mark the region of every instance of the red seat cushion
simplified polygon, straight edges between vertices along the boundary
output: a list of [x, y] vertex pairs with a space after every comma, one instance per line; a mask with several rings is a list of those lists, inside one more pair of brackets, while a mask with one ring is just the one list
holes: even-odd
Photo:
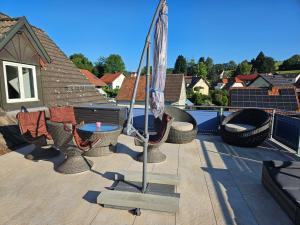
[[20, 130], [23, 135], [27, 135], [28, 137], [37, 138], [35, 137], [45, 136], [49, 139], [51, 139], [51, 137], [47, 130], [46, 123], [45, 112], [43, 111], [38, 111], [36, 112], [21, 112], [17, 114], [17, 119], [19, 123]]
[[63, 123], [72, 123], [74, 126], [76, 123], [76, 121], [73, 107], [71, 106], [64, 106], [62, 107], [52, 107], [49, 109], [50, 113], [50, 121], [54, 122]]

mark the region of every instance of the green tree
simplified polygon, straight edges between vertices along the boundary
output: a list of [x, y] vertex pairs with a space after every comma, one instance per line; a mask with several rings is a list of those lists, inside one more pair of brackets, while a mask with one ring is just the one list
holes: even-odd
[[121, 56], [117, 54], [111, 54], [110, 56], [106, 58], [103, 64], [104, 64], [104, 72], [106, 73], [123, 72], [125, 71], [125, 65], [123, 61]]
[[193, 93], [192, 94], [190, 100], [196, 105], [211, 105], [211, 98], [209, 94], [208, 96], [197, 92]]
[[293, 55], [292, 57], [288, 58], [288, 59], [283, 61], [283, 62], [279, 67], [280, 70], [300, 70], [300, 55]]
[[114, 98], [118, 95], [119, 89], [112, 89], [108, 87], [104, 87], [103, 90], [108, 94], [106, 95], [110, 98]]
[[97, 62], [96, 62], [92, 72], [99, 77], [103, 76], [103, 75], [105, 72], [105, 59], [106, 61], [105, 57], [100, 57]]
[[205, 63], [205, 57], [200, 57], [198, 61], [198, 63], [202, 62]]
[[174, 68], [167, 68], [167, 74], [173, 74], [174, 72]]
[[252, 65], [250, 63], [249, 64], [247, 60], [245, 60], [241, 62], [237, 67], [235, 73], [236, 75], [243, 74], [250, 74], [250, 73], [252, 69]]
[[187, 62], [184, 56], [180, 55], [179, 55], [176, 60], [174, 67], [173, 73], [176, 74], [183, 74], [181, 73], [186, 74], [187, 72]]
[[271, 73], [275, 71], [275, 62], [273, 58], [271, 57], [266, 57], [263, 52], [260, 52], [256, 59], [251, 61], [251, 62], [253, 66], [253, 70], [254, 72], [263, 73]]
[[88, 60], [89, 59], [82, 54], [80, 53], [76, 53], [74, 54], [73, 54], [69, 57], [72, 62], [80, 69], [85, 69], [91, 72], [92, 72], [93, 68], [93, 64], [92, 62]]
[[213, 104], [219, 106], [227, 106], [228, 104], [228, 95], [227, 91], [223, 90], [212, 90], [210, 93], [212, 101]]
[[201, 77], [206, 79], [206, 78], [208, 74], [208, 72], [206, 64], [203, 62], [199, 62], [198, 67], [198, 75]]
[[187, 71], [187, 75], [190, 76], [197, 76], [198, 74], [198, 64], [196, 64], [194, 59], [192, 59], [192, 60], [188, 62]]
[[213, 60], [212, 58], [208, 57], [207, 58], [205, 61], [205, 63], [207, 70], [207, 72], [210, 73], [211, 72], [214, 65]]

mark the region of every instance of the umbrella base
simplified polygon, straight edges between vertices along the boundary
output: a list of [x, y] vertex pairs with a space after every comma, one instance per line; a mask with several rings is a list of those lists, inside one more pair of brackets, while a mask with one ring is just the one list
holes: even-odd
[[[147, 159], [147, 163], [160, 163], [165, 161], [166, 159], [166, 155], [159, 150], [159, 148], [154, 148], [149, 146], [148, 148]], [[137, 156], [137, 160], [141, 162], [143, 162], [143, 159], [144, 153], [141, 153]]]
[[142, 209], [156, 211], [172, 213], [178, 212], [179, 208], [179, 204], [180, 194], [175, 193], [175, 186], [173, 185], [157, 184], [149, 183], [146, 193], [141, 193], [141, 183], [123, 181], [119, 181], [117, 185], [111, 190], [105, 190], [99, 195], [97, 199], [97, 203], [107, 208], [113, 208], [125, 210], [131, 210]]

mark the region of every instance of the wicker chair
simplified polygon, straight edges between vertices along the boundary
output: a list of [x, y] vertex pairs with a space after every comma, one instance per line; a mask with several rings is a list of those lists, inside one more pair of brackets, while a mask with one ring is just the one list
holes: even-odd
[[[220, 128], [220, 133], [223, 140], [225, 142], [232, 145], [244, 147], [255, 147], [259, 145], [263, 142], [268, 138], [270, 132], [270, 128], [271, 120], [270, 115], [266, 112], [262, 110], [256, 109], [244, 109], [233, 113], [225, 118], [222, 122]], [[230, 125], [235, 124], [238, 126], [240, 124], [245, 125], [250, 127], [242, 131], [236, 130], [229, 130], [226, 126]]]
[[66, 160], [60, 165], [56, 169], [57, 171], [62, 173], [71, 174], [83, 172], [91, 169], [92, 165], [93, 165], [92, 161], [85, 159], [82, 155], [83, 153], [88, 151], [101, 140], [99, 139], [94, 139], [93, 141], [89, 141], [87, 136], [87, 139], [82, 139], [80, 135], [77, 133], [77, 129], [78, 125], [76, 123], [73, 107], [69, 106], [63, 106], [61, 107], [52, 107], [49, 109], [50, 113], [50, 121], [47, 121], [47, 128], [53, 139], [55, 146], [59, 148], [66, 156]]
[[19, 128], [22, 135], [27, 142], [36, 146], [34, 150], [30, 153], [24, 157], [31, 160], [36, 160], [47, 159], [55, 157], [61, 153], [53, 147], [51, 147], [50, 142], [52, 139], [51, 135], [47, 132], [46, 124], [45, 111], [38, 111], [36, 112], [19, 112], [16, 117], [18, 121]]
[[[163, 114], [162, 120], [160, 124], [157, 124], [157, 130], [156, 134], [152, 135], [149, 136], [148, 151], [147, 156], [147, 162], [150, 163], [158, 163], [162, 162], [166, 160], [166, 155], [162, 153], [159, 149], [159, 148], [162, 144], [166, 142], [173, 120], [174, 119], [165, 113]], [[135, 138], [135, 145], [139, 146], [143, 146], [143, 142], [139, 138]], [[141, 162], [143, 161], [143, 153], [142, 153], [138, 155], [137, 160]]]
[[[186, 131], [182, 131], [178, 130], [173, 127], [170, 128], [169, 136], [168, 137], [167, 142], [172, 143], [181, 144], [188, 143], [192, 141], [196, 138], [198, 130], [197, 122], [196, 121], [193, 116], [190, 115], [190, 114], [183, 110], [175, 107], [165, 107], [165, 112], [173, 118], [174, 118], [174, 122], [185, 122], [189, 123], [193, 125], [193, 129]], [[156, 119], [155, 124], [157, 121]]]
[[58, 172], [66, 174], [73, 174], [82, 172], [90, 170], [93, 165], [93, 162], [85, 158], [81, 155], [85, 152], [79, 149], [74, 137], [73, 131], [72, 124], [66, 124], [62, 123], [54, 122], [47, 120], [47, 126], [48, 130], [52, 137], [54, 142], [54, 145], [65, 154], [66, 158], [62, 164], [55, 168]]

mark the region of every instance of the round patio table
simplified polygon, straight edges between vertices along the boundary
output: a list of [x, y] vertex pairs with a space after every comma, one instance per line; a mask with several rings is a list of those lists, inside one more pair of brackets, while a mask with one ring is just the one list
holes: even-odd
[[101, 140], [90, 150], [84, 153], [84, 156], [92, 157], [96, 157], [108, 155], [116, 151], [117, 147], [117, 143], [118, 137], [121, 133], [122, 131], [122, 127], [116, 124], [106, 123], [102, 123], [100, 127], [97, 127], [95, 123], [87, 123], [76, 129], [79, 135], [82, 139], [91, 141], [92, 142], [99, 139]]

